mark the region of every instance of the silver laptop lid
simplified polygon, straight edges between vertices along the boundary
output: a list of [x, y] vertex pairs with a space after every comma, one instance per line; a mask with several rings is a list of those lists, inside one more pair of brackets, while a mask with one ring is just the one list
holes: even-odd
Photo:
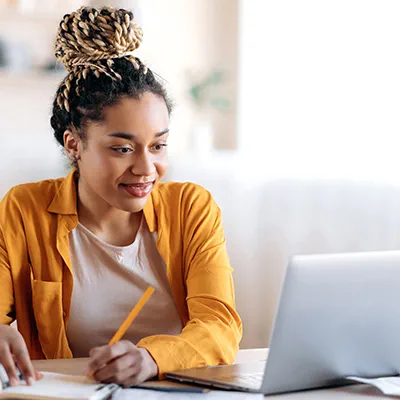
[[349, 375], [368, 377], [399, 374], [400, 367], [400, 252], [396, 251], [376, 252], [298, 256], [294, 257], [288, 266], [277, 312], [270, 344], [270, 351], [262, 388], [262, 393], [274, 393], [342, 384], [342, 377]]

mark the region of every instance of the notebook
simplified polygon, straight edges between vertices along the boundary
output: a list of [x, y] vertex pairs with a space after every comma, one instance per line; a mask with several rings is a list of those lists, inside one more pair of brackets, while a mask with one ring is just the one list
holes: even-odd
[[400, 396], [400, 376], [393, 376], [373, 378], [365, 378], [352, 376], [348, 376], [347, 379], [361, 383], [368, 384], [374, 386], [378, 389], [384, 394], [390, 396]]
[[27, 386], [23, 380], [20, 386], [11, 387], [8, 382], [3, 382], [0, 386], [0, 399], [41, 399], [45, 400], [50, 399], [71, 400], [69, 399], [80, 400], [101, 400], [106, 399], [120, 388], [117, 384], [104, 384], [96, 383], [95, 381], [84, 376], [79, 376], [69, 375], [47, 372], [43, 372], [44, 377], [31, 386]]

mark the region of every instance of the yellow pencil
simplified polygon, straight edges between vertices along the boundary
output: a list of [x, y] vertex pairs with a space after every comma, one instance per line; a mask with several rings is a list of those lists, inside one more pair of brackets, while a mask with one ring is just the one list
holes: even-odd
[[118, 342], [126, 332], [134, 320], [155, 290], [153, 287], [149, 286], [143, 295], [122, 324], [117, 331], [108, 344], [112, 345]]
[[[133, 308], [125, 320], [121, 325], [108, 344], [110, 346], [116, 343], [121, 339], [136, 317], [142, 309], [148, 300], [155, 290], [153, 287], [149, 286], [142, 296], [138, 302]], [[94, 373], [93, 371], [88, 374], [90, 378], [94, 379]]]

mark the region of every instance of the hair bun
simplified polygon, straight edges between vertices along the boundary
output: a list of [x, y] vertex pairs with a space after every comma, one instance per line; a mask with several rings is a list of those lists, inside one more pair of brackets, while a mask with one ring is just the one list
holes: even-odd
[[100, 9], [88, 7], [83, 7], [70, 14], [66, 14], [60, 23], [55, 44], [55, 53], [57, 60], [63, 63], [68, 71], [72, 71], [76, 67], [101, 60], [112, 60], [113, 58], [130, 57], [133, 61], [132, 52], [139, 47], [143, 37], [142, 29], [135, 23], [132, 12], [122, 9], [116, 9], [109, 7], [104, 7]]

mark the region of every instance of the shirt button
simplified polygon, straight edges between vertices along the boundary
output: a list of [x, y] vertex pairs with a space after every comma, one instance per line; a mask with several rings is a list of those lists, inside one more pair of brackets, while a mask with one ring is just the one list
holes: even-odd
[[67, 314], [64, 310], [63, 312], [63, 316], [66, 317]]

